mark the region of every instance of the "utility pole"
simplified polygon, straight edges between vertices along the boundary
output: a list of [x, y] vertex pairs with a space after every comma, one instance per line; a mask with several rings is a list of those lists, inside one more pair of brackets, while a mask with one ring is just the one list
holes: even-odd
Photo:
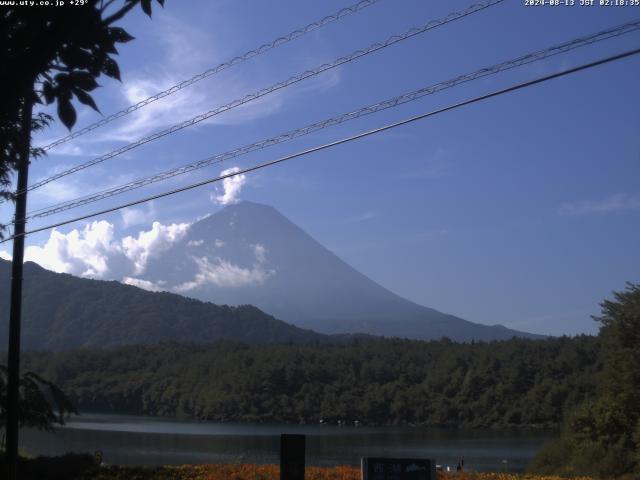
[[21, 122], [21, 144], [19, 154], [14, 229], [9, 327], [8, 362], [7, 406], [6, 425], [6, 442], [7, 480], [17, 480], [19, 423], [20, 344], [24, 245], [24, 234], [25, 230], [28, 176], [33, 102], [30, 95], [26, 93], [22, 107]]

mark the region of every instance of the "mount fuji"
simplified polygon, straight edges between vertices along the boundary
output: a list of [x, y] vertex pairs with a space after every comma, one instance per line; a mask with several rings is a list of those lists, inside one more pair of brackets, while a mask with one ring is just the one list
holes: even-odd
[[186, 235], [157, 257], [148, 259], [144, 273], [138, 276], [139, 283], [158, 290], [167, 290], [189, 297], [217, 304], [240, 305], [250, 304], [290, 324], [323, 333], [359, 333], [427, 340], [447, 337], [457, 341], [509, 339], [513, 336], [535, 338], [539, 336], [506, 328], [500, 325], [489, 326], [471, 322], [407, 300], [381, 286], [350, 266], [273, 208], [268, 206], [244, 201], [226, 207], [222, 210], [191, 225]]

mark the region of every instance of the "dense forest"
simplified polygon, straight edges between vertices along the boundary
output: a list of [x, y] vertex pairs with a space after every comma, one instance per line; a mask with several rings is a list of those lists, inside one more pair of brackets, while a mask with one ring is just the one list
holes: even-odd
[[120, 347], [102, 350], [77, 350], [53, 353], [29, 353], [24, 356], [23, 367], [40, 373], [60, 386], [81, 410], [125, 413], [224, 421], [263, 422], [358, 422], [370, 424], [419, 424], [476, 427], [546, 427], [560, 425], [567, 412], [593, 395], [601, 365], [597, 337], [582, 336], [537, 340], [514, 339], [500, 342], [457, 344], [446, 339], [436, 342], [397, 340], [356, 341], [348, 345], [249, 345], [223, 342], [206, 345], [169, 344]]

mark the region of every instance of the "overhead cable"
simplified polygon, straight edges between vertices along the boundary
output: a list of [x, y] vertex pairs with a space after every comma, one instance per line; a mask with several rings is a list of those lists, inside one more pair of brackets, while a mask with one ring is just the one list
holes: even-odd
[[498, 96], [591, 68], [635, 55], [640, 54], [639, 48], [567, 69], [514, 85], [428, 112], [348, 137], [281, 157], [277, 159], [239, 170], [168, 191], [70, 219], [34, 229], [18, 235], [14, 235], [3, 240], [0, 243], [6, 242], [18, 237], [40, 232], [109, 213], [193, 189], [224, 180], [224, 179], [244, 174], [278, 164], [286, 161], [357, 140], [449, 111], [468, 105], [480, 102]]
[[448, 88], [524, 65], [601, 41], [640, 30], [640, 19], [613, 27], [540, 50], [434, 84], [397, 96], [293, 130], [212, 156], [208, 158], [126, 183], [121, 185], [29, 212], [26, 219], [41, 218], [92, 203], [203, 168], [309, 134], [313, 132], [407, 103]]
[[[438, 27], [481, 11], [500, 3], [505, 0], [488, 0], [482, 3], [473, 4], [463, 11], [454, 12], [440, 19], [433, 20], [421, 26], [412, 28], [401, 34], [391, 36], [384, 41], [375, 43], [364, 49], [357, 50], [346, 56], [341, 57], [333, 61], [291, 77], [281, 82], [277, 83], [241, 98], [158, 132], [152, 134], [91, 160], [43, 179], [29, 186], [26, 190], [30, 191], [41, 187], [51, 182], [106, 161], [140, 146], [199, 123], [214, 116], [233, 109], [263, 97], [269, 94], [317, 75], [324, 72], [395, 44]], [[15, 195], [23, 192], [19, 191]]]
[[348, 7], [343, 8], [336, 12], [323, 18], [259, 46], [192, 77], [125, 108], [81, 129], [67, 135], [41, 148], [46, 151], [101, 127], [115, 120], [123, 117], [156, 101], [166, 97], [231, 67], [283, 45], [308, 33], [319, 29], [329, 24], [361, 10], [378, 2], [380, 0], [362, 0]]

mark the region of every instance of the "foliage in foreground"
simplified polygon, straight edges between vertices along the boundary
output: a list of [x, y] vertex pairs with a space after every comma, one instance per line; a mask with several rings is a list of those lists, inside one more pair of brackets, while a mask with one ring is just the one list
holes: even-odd
[[[44, 149], [31, 147], [31, 134], [49, 125], [54, 118], [42, 112], [33, 115], [33, 104], [57, 104], [57, 115], [69, 130], [76, 123], [77, 114], [71, 100], [75, 97], [77, 101], [99, 111], [90, 93], [99, 86], [96, 79], [103, 75], [120, 80], [120, 71], [114, 57], [117, 53], [116, 44], [128, 42], [134, 38], [124, 30], [114, 25], [139, 3], [144, 12], [151, 16], [151, 0], [125, 0], [116, 9], [113, 1], [86, 0], [77, 8], [50, 8], [31, 4], [29, 9], [24, 7], [27, 2], [4, 2], [0, 19], [0, 81], [2, 97], [0, 104], [0, 199], [15, 199], [11, 186], [14, 172], [21, 165], [23, 152], [28, 151], [31, 160], [45, 154]], [[0, 224], [0, 239], [8, 225]], [[157, 0], [161, 6], [165, 0]]]
[[[91, 456], [70, 454], [62, 457], [49, 458], [43, 457], [21, 461], [21, 479], [26, 480], [148, 480], [279, 480], [279, 467], [275, 465], [227, 464], [193, 465], [153, 467], [122, 467], [114, 466], [96, 467]], [[438, 480], [561, 480], [561, 477], [499, 473], [448, 473], [438, 472]], [[360, 468], [345, 466], [335, 467], [310, 467], [306, 469], [305, 480], [360, 480]], [[579, 477], [572, 480], [592, 480], [588, 477]], [[0, 456], [0, 467], [3, 460]]]
[[640, 478], [640, 285], [629, 284], [627, 291], [615, 293], [615, 300], [602, 303], [602, 317], [597, 319], [601, 324], [600, 335], [604, 368], [596, 397], [585, 402], [573, 412], [566, 423], [561, 438], [543, 448], [530, 468], [540, 473], [553, 472], [565, 474], [590, 474], [603, 478], [635, 474], [635, 478]]
[[[65, 416], [72, 413], [79, 413], [75, 407], [61, 390], [53, 383], [32, 372], [25, 372], [20, 379], [19, 392], [19, 425], [23, 427], [38, 428], [36, 429], [51, 431], [54, 424], [64, 425]], [[3, 432], [6, 422], [6, 414], [8, 371], [4, 365], [0, 365], [0, 433]]]
[[541, 340], [514, 340], [488, 343], [456, 344], [449, 341], [429, 342], [390, 340], [365, 342], [349, 345], [288, 345], [252, 346], [230, 343], [203, 345], [170, 344], [50, 353], [29, 353], [24, 356], [24, 364], [60, 385], [81, 410], [189, 418], [214, 421], [335, 423], [341, 421], [374, 424], [412, 424], [480, 427], [531, 426], [544, 427], [560, 425], [566, 412], [594, 394], [596, 375], [600, 368], [596, 338], [585, 337]]

